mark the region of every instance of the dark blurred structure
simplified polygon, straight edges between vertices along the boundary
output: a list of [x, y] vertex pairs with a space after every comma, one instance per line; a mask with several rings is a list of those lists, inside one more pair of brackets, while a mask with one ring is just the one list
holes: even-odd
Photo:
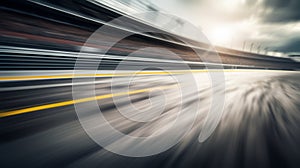
[[[133, 31], [148, 29], [154, 31], [160, 28], [156, 25], [151, 25], [148, 21], [142, 22], [138, 19], [128, 15], [119, 9], [113, 8], [108, 3], [121, 6], [122, 5], [131, 4], [129, 7], [138, 12], [145, 10], [159, 10], [141, 1], [124, 1], [117, 3], [119, 1], [99, 1], [63, 0], [59, 1], [49, 0], [11, 1], [1, 1], [0, 12], [1, 21], [0, 26], [1, 37], [0, 42], [1, 46], [0, 51], [2, 56], [0, 69], [4, 70], [13, 69], [73, 69], [76, 58], [74, 55], [79, 51], [89, 36], [100, 27], [113, 19], [124, 15], [128, 18], [126, 23], [120, 23], [113, 28]], [[192, 48], [202, 53], [206, 62], [214, 63], [216, 59], [214, 54], [210, 54], [207, 44], [189, 39], [176, 34], [160, 30], [164, 32], [163, 34], [146, 33], [134, 35], [119, 42], [108, 54], [125, 56], [140, 48], [146, 47], [163, 47], [181, 56], [182, 59], [187, 61], [202, 62], [192, 50]], [[274, 57], [250, 53], [219, 47], [215, 48], [220, 55], [225, 68], [244, 68], [267, 69], [299, 69], [300, 65], [291, 59]], [[173, 60], [172, 56], [164, 55], [157, 53], [141, 53], [141, 57]], [[94, 52], [101, 55], [101, 45], [97, 44], [89, 44]], [[52, 53], [57, 51], [64, 52], [73, 52], [73, 57], [62, 54], [60, 57]], [[104, 33], [101, 38], [113, 38], [117, 35]], [[187, 46], [180, 41], [178, 37], [183, 38], [193, 46]], [[45, 50], [43, 53], [49, 52], [46, 56], [38, 52], [28, 52], [34, 50]], [[192, 68], [205, 68], [190, 63]], [[179, 27], [181, 22], [178, 21]]]

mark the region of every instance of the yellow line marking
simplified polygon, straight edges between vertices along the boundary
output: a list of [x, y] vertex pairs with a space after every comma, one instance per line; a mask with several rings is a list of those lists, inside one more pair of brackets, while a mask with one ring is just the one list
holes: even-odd
[[[190, 73], [213, 72], [262, 72], [260, 71], [267, 72], [300, 72], [298, 71], [291, 71], [269, 70], [241, 70], [229, 69], [225, 69], [223, 70], [190, 70], [168, 71], [146, 71], [130, 73], [107, 74], [74, 74], [76, 75], [70, 74], [64, 75], [42, 76], [26, 76], [0, 77], [0, 81], [3, 80], [19, 80], [42, 79], [73, 78], [76, 77], [110, 77], [117, 76], [140, 75], [162, 75], [179, 74]], [[157, 88], [152, 88], [136, 90], [127, 92], [123, 92], [119, 93], [102, 95], [94, 97], [84, 98], [76, 100], [73, 100], [55, 103], [43, 105], [16, 110], [4, 112], [0, 112], [0, 118], [26, 113], [47, 109], [64, 106], [91, 101], [96, 100], [98, 100], [110, 98], [115, 96], [119, 96], [142, 93], [143, 92], [149, 92], [149, 91], [157, 89], [158, 88], [163, 89], [166, 87], [155, 87]], [[168, 86], [169, 89], [172, 86]]]
[[296, 71], [292, 71], [272, 70], [254, 70], [247, 69], [249, 70], [243, 69], [245, 70], [236, 69], [212, 70], [202, 69], [204, 70], [181, 70], [175, 71], [177, 70], [169, 71], [144, 71], [125, 73], [113, 73], [93, 74], [72, 74], [52, 75], [30, 76], [4, 76], [0, 77], [0, 81], [15, 80], [26, 80], [45, 79], [64, 79], [80, 77], [113, 77], [122, 76], [141, 75], [172, 75], [189, 73], [218, 72], [268, 72], [298, 72]]
[[159, 89], [165, 89], [170, 88], [175, 86], [173, 85], [169, 86], [165, 86], [150, 88], [135, 90], [127, 92], [123, 92], [111, 94], [107, 94], [98, 96], [85, 98], [74, 100], [65, 101], [61, 102], [43, 105], [32, 107], [16, 110], [11, 111], [3, 112], [0, 113], [0, 118], [16, 115], [33, 112], [41, 110], [49, 109], [59, 107], [66, 106], [78, 103], [82, 103], [92, 101], [105, 99], [110, 98], [117, 96], [120, 96], [129, 95], [141, 93], [148, 92]]
[[142, 75], [159, 75], [170, 74], [166, 72], [139, 72], [137, 73], [127, 73], [109, 74], [73, 74], [55, 75], [34, 76], [14, 76], [0, 77], [0, 81], [3, 80], [24, 80], [41, 79], [61, 79], [68, 78], [85, 77], [107, 77], [122, 76], [135, 75], [133, 74]]

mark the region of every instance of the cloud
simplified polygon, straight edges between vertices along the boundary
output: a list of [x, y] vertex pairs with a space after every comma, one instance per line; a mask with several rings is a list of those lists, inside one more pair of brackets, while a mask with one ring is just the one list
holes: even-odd
[[276, 48], [278, 50], [282, 52], [291, 53], [300, 53], [300, 37], [296, 37], [298, 38], [293, 38], [288, 40], [280, 46]]
[[[273, 51], [278, 50], [287, 53], [300, 52], [300, 0], [220, 0], [189, 0], [189, 3], [185, 3], [187, 0], [163, 0], [165, 1], [157, 0], [152, 0], [157, 2], [157, 4], [161, 4], [165, 2], [164, 8], [168, 11], [182, 16], [202, 28], [208, 37], [210, 36], [214, 36], [214, 28], [231, 27], [235, 33], [232, 36], [235, 49], [242, 49], [243, 42], [251, 43], [255, 43], [256, 46], [262, 45], [264, 48], [268, 48]], [[230, 44], [225, 44], [224, 46], [230, 47]]]
[[261, 16], [261, 21], [264, 22], [272, 23], [281, 22], [279, 23], [292, 22], [299, 21], [300, 19], [300, 11], [299, 13], [300, 5], [300, 1], [298, 0], [263, 0], [261, 4], [261, 9], [259, 15], [260, 18]]

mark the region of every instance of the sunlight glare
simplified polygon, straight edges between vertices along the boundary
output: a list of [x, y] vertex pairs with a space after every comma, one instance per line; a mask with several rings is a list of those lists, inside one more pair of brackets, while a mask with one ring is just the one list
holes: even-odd
[[213, 32], [209, 33], [210, 35], [209, 39], [213, 44], [226, 45], [230, 44], [233, 37], [234, 31], [232, 28], [223, 26], [221, 26], [217, 28], [211, 31]]

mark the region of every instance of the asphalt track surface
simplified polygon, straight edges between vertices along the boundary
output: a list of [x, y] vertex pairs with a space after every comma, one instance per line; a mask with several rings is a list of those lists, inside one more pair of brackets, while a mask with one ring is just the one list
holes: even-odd
[[[72, 86], [87, 86], [92, 83], [85, 83], [88, 73], [83, 78], [82, 82], [75, 82], [65, 73], [50, 74], [40, 71], [39, 76], [34, 78], [23, 73], [26, 76], [17, 76], [11, 72], [1, 74], [1, 105], [0, 132], [1, 136], [0, 153], [1, 167], [152, 167], [250, 167], [292, 167], [296, 168], [300, 166], [300, 101], [300, 76], [298, 71], [237, 70], [224, 70], [226, 90], [217, 90], [225, 93], [224, 111], [221, 119], [215, 131], [205, 142], [199, 143], [198, 138], [212, 101], [212, 88], [211, 81], [208, 71], [193, 71], [197, 84], [197, 90], [191, 90], [189, 86], [184, 86], [182, 91], [191, 95], [199, 95], [199, 97], [191, 96], [187, 99], [181, 101], [176, 87], [179, 83], [169, 78], [170, 74], [149, 72], [138, 73], [132, 78], [129, 91], [124, 93], [123, 88], [128, 87], [127, 83], [130, 73], [125, 73], [118, 75], [107, 73], [99, 74], [94, 82], [96, 98], [83, 96], [82, 100], [73, 100], [72, 93]], [[195, 103], [200, 103], [199, 112], [192, 128], [183, 139], [169, 150], [156, 155], [145, 157], [128, 157], [115, 154], [104, 149], [92, 140], [83, 129], [75, 112], [74, 103], [84, 103], [95, 100], [98, 102], [101, 111], [113, 127], [124, 133], [134, 136], [146, 136], [171, 124], [176, 112], [177, 105], [182, 105], [182, 110], [188, 110]], [[146, 125], [131, 121], [119, 115], [115, 100], [119, 101], [118, 106], [130, 112], [130, 108], [145, 109], [150, 105], [149, 115], [156, 112], [161, 105], [162, 99], [165, 108], [159, 118], [160, 122], [152, 122]], [[175, 72], [170, 75], [178, 78], [184, 78], [188, 72]], [[192, 122], [193, 118], [186, 116], [179, 120], [180, 124]], [[124, 96], [130, 96], [131, 104], [122, 102]], [[167, 141], [171, 138], [167, 136], [157, 140], [158, 142]], [[126, 149], [126, 142], [118, 142], [120, 146]], [[111, 93], [112, 83], [116, 89], [114, 93]], [[223, 73], [218, 70], [211, 73]]]

